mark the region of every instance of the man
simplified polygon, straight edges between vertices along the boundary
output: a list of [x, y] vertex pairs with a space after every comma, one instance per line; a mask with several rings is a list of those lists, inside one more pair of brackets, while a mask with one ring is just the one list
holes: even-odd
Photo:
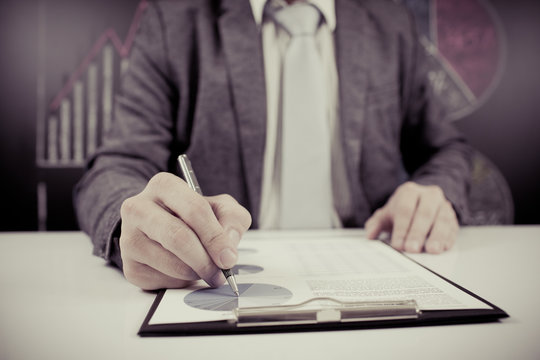
[[[216, 287], [225, 281], [220, 269], [236, 265], [238, 243], [247, 228], [264, 228], [365, 226], [368, 238], [375, 238], [383, 231], [391, 231], [391, 246], [403, 251], [439, 253], [451, 247], [458, 231], [458, 216], [464, 216], [469, 172], [468, 148], [450, 123], [441, 122], [428, 85], [413, 22], [403, 8], [389, 1], [373, 0], [295, 1], [233, 0], [179, 0], [150, 2], [136, 41], [117, 105], [115, 124], [104, 145], [90, 161], [88, 172], [78, 185], [75, 199], [80, 225], [92, 237], [96, 253], [122, 268], [127, 279], [143, 289], [182, 287], [199, 278]], [[176, 156], [187, 152], [206, 197], [198, 196], [176, 174]], [[319, 125], [304, 124], [300, 130], [288, 127], [307, 114], [322, 121]], [[316, 29], [308, 31], [298, 28], [305, 9]], [[296, 181], [313, 170], [320, 174]], [[302, 200], [289, 201], [298, 194], [308, 195]], [[318, 139], [306, 147], [304, 138]], [[298, 146], [287, 144], [292, 136]], [[303, 74], [294, 84], [290, 80]]]

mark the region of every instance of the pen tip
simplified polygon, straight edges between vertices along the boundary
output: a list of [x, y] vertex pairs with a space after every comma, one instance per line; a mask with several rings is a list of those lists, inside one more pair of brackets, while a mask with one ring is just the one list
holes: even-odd
[[239, 295], [239, 291], [234, 291], [235, 294], [238, 298], [240, 294]]

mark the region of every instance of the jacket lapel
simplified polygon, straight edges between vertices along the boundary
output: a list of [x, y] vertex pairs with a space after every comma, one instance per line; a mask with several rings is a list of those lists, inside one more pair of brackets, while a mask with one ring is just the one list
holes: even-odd
[[346, 0], [336, 0], [336, 14], [337, 22], [335, 38], [337, 63], [339, 80], [340, 118], [344, 154], [348, 171], [348, 175], [356, 221], [361, 223], [370, 216], [371, 210], [366, 198], [361, 182], [361, 169], [362, 147], [361, 143], [365, 118], [365, 108], [367, 84], [368, 58], [367, 34], [368, 16], [358, 1]]
[[252, 14], [249, 1], [229, 0], [222, 0], [222, 14], [219, 19], [218, 25], [222, 41], [225, 58], [232, 88], [233, 102], [238, 124], [242, 163], [253, 221], [256, 226], [259, 212], [261, 193], [266, 127], [266, 98], [262, 49], [260, 35]]

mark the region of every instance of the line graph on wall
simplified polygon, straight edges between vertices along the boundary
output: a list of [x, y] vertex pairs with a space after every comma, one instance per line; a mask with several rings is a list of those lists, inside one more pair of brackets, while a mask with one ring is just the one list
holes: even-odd
[[37, 201], [37, 226], [39, 230], [74, 230], [78, 228], [73, 209], [71, 194], [74, 186], [81, 176], [86, 159], [100, 146], [104, 135], [114, 121], [113, 111], [116, 93], [119, 89], [121, 76], [129, 67], [129, 56], [143, 16], [148, 6], [147, 0], [96, 0], [89, 2], [85, 0], [38, 0], [38, 52], [37, 86], [35, 160], [37, 175], [36, 191]]
[[[45, 168], [59, 168], [82, 167], [87, 156], [95, 151], [100, 144], [104, 134], [110, 127], [113, 120], [114, 94], [118, 87], [119, 79], [129, 66], [128, 59], [141, 18], [147, 6], [147, 1], [143, 0], [136, 5], [133, 17], [126, 36], [122, 40], [115, 27], [110, 27], [100, 34], [91, 48], [77, 65], [60, 88], [46, 105], [41, 104], [37, 120], [36, 159], [38, 167]], [[42, 103], [46, 101], [43, 89], [38, 89]], [[46, 42], [40, 40], [40, 45]]]

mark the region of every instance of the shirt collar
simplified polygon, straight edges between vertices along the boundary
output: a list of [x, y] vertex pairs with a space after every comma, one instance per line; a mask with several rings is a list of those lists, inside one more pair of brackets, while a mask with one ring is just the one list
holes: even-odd
[[[320, 10], [324, 17], [327, 25], [332, 33], [335, 29], [336, 25], [335, 4], [335, 0], [308, 0], [307, 2], [311, 3], [316, 6]], [[250, 0], [251, 7], [253, 15], [257, 25], [261, 25], [263, 17], [263, 13], [266, 2], [271, 0]], [[286, 3], [285, 0], [276, 0], [280, 2]]]

